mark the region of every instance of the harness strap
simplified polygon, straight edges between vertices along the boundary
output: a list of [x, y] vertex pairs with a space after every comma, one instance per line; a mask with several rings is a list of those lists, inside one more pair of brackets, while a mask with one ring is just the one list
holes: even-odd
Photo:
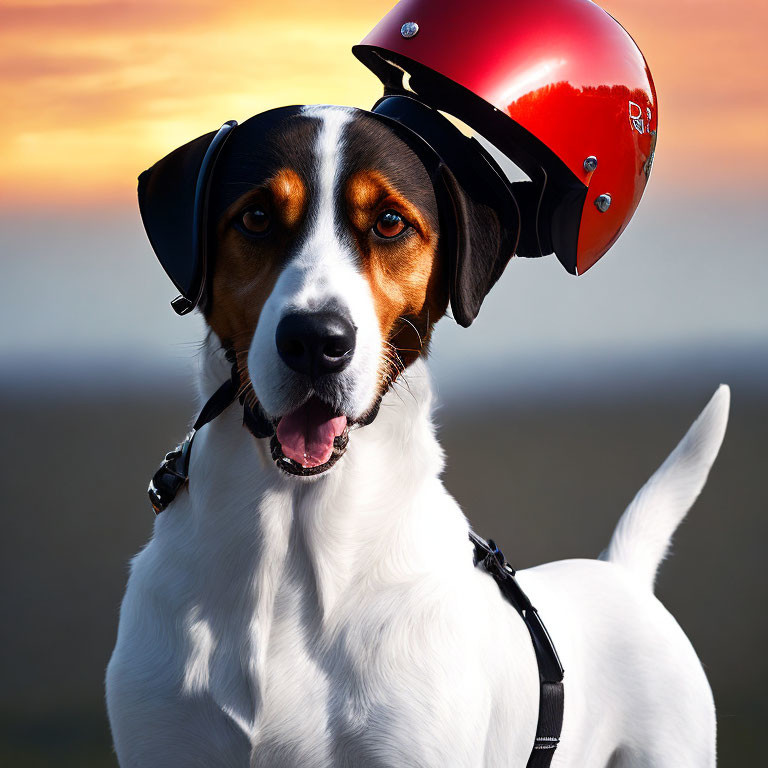
[[538, 613], [515, 578], [515, 571], [492, 540], [486, 541], [470, 530], [469, 537], [475, 548], [474, 563], [483, 567], [496, 582], [505, 599], [515, 608], [528, 628], [535, 651], [540, 681], [539, 713], [534, 747], [527, 763], [527, 768], [549, 768], [561, 734], [564, 710], [564, 690], [563, 683], [564, 671], [555, 647]]
[[[202, 408], [191, 430], [182, 442], [172, 451], [167, 454], [149, 484], [148, 495], [155, 514], [159, 514], [166, 509], [189, 479], [189, 467], [192, 445], [198, 430], [216, 418], [234, 402], [240, 389], [240, 377], [237, 365], [233, 361], [230, 379], [219, 387]], [[240, 400], [243, 405], [243, 423], [256, 438], [270, 437], [274, 432], [272, 425], [258, 409], [254, 410], [241, 395]]]
[[549, 768], [559, 741], [562, 725], [564, 709], [564, 687], [562, 682], [542, 682], [540, 692], [539, 718], [533, 751], [527, 763], [527, 768]]
[[240, 385], [239, 371], [237, 367], [234, 363], [232, 366], [230, 379], [220, 386], [207, 402], [203, 406], [193, 426], [192, 431], [195, 432], [221, 414], [234, 400], [237, 395]]

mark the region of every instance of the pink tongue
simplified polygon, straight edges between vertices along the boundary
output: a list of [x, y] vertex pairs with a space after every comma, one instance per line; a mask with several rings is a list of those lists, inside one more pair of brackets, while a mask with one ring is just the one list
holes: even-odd
[[319, 399], [312, 397], [307, 403], [297, 410], [282, 417], [277, 428], [277, 438], [282, 448], [284, 455], [306, 468], [315, 467], [325, 463], [331, 458], [334, 438], [342, 434], [347, 425], [346, 416], [334, 416], [333, 411]]

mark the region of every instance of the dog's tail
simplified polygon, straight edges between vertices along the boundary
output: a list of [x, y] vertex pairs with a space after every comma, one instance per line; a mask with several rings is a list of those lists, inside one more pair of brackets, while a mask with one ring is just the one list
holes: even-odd
[[615, 530], [608, 548], [599, 558], [621, 565], [634, 573], [652, 588], [657, 570], [667, 553], [672, 535], [702, 490], [711, 467], [718, 453], [724, 436], [729, 412], [730, 391], [727, 385], [721, 385], [676, 448], [640, 490], [624, 512]]

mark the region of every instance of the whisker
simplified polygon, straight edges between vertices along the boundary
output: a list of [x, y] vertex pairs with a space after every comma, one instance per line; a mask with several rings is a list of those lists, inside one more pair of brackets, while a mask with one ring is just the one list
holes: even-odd
[[423, 343], [422, 338], [420, 333], [414, 324], [405, 316], [401, 316], [399, 319], [411, 326], [416, 333], [419, 340], [420, 347], [423, 347]]

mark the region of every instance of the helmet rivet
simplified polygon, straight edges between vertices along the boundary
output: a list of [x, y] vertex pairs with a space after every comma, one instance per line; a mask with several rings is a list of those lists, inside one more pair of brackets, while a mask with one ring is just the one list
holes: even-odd
[[402, 25], [400, 32], [403, 38], [409, 39], [415, 37], [419, 30], [419, 25], [415, 22], [407, 22]]
[[598, 162], [597, 157], [593, 156], [588, 156], [583, 163], [584, 170], [587, 172], [592, 172], [597, 169]]
[[600, 194], [595, 200], [595, 205], [600, 212], [606, 212], [609, 208], [611, 204], [612, 200], [610, 194]]

